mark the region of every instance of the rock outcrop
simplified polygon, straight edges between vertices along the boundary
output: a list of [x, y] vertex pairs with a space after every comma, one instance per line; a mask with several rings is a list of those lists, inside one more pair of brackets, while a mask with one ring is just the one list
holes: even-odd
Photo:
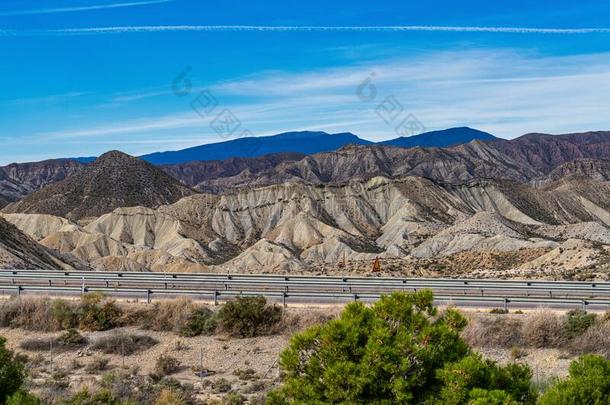
[[175, 202], [181, 198], [193, 194], [194, 192], [157, 168], [145, 162], [114, 150], [103, 155], [90, 165], [61, 181], [51, 184], [21, 200], [4, 208], [3, 212], [14, 213], [50, 214], [75, 220], [91, 217], [97, 217], [120, 207], [140, 206], [153, 207]]

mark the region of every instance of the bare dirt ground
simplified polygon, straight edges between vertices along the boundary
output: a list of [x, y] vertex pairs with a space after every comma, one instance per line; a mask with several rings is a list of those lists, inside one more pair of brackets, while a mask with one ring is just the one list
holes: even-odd
[[[61, 332], [50, 333], [34, 332], [17, 328], [0, 328], [0, 336], [7, 338], [7, 347], [19, 353], [27, 355], [29, 359], [28, 367], [31, 376], [30, 389], [39, 395], [58, 373], [67, 376], [70, 391], [75, 392], [87, 387], [94, 391], [106, 374], [110, 372], [136, 373], [144, 376], [156, 374], [155, 366], [157, 359], [163, 355], [169, 355], [180, 360], [179, 370], [169, 376], [183, 383], [192, 385], [198, 398], [206, 403], [215, 400], [220, 400], [227, 391], [238, 392], [253, 402], [260, 394], [267, 392], [279, 383], [279, 368], [277, 363], [279, 354], [286, 346], [294, 333], [338, 314], [342, 308], [338, 306], [288, 308], [285, 312], [280, 334], [250, 338], [233, 338], [223, 335], [183, 337], [173, 332], [159, 332], [132, 327], [123, 327], [101, 332], [80, 332], [89, 340], [86, 348], [70, 350], [25, 350], [19, 346], [26, 339], [46, 339], [60, 336]], [[121, 333], [143, 335], [154, 338], [159, 343], [148, 349], [127, 356], [106, 354], [90, 347], [99, 339]], [[86, 367], [101, 358], [109, 359], [108, 365], [102, 370], [88, 371]], [[240, 372], [246, 370], [253, 374], [247, 378], [239, 377]], [[122, 306], [143, 306], [147, 304], [122, 302]], [[229, 386], [218, 387], [218, 382], [229, 381]], [[205, 370], [204, 374], [198, 374], [199, 370]]]

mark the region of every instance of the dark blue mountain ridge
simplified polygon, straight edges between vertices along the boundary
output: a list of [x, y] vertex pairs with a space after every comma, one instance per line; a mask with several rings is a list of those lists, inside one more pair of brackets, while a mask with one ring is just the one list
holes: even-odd
[[377, 144], [385, 145], [408, 148], [415, 147], [449, 147], [458, 145], [468, 143], [474, 140], [489, 141], [499, 139], [489, 133], [468, 127], [457, 127], [443, 130], [433, 131], [407, 137], [402, 137], [380, 142]]
[[[156, 165], [164, 165], [179, 164], [197, 161], [218, 161], [233, 158], [253, 158], [271, 154], [291, 152], [308, 155], [323, 152], [333, 151], [350, 144], [367, 145], [375, 143], [348, 132], [332, 134], [320, 131], [294, 131], [268, 136], [239, 138], [215, 143], [206, 144], [175, 151], [157, 152], [140, 156], [143, 160]], [[380, 142], [376, 144], [407, 148], [414, 147], [447, 147], [467, 143], [473, 140], [489, 141], [497, 138], [486, 132], [467, 127], [457, 127], [448, 129], [428, 132], [413, 136], [397, 138]], [[94, 161], [96, 157], [82, 157], [74, 159], [86, 164]]]
[[345, 133], [329, 134], [325, 132], [300, 131], [298, 132], [288, 132], [272, 136], [248, 137], [197, 146], [177, 151], [159, 152], [140, 156], [140, 158], [150, 163], [158, 165], [178, 164], [193, 161], [222, 160], [236, 157], [243, 158], [257, 157], [269, 154], [287, 152], [293, 152], [305, 154], [311, 154], [336, 150], [348, 144], [356, 144], [363, 145], [372, 144], [373, 142], [362, 139], [351, 133]]

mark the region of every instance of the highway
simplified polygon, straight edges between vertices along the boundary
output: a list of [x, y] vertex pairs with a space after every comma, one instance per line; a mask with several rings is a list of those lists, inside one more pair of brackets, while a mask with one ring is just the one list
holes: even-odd
[[90, 292], [101, 292], [112, 297], [144, 300], [148, 302], [157, 299], [184, 296], [217, 303], [239, 296], [263, 295], [271, 300], [285, 304], [330, 304], [361, 300], [367, 302], [377, 300], [381, 295], [395, 291], [416, 291], [426, 289], [433, 290], [437, 304], [470, 307], [497, 307], [511, 309], [523, 309], [539, 307], [548, 307], [561, 309], [582, 308], [593, 310], [610, 310], [610, 282], [591, 282], [523, 280], [355, 277], [225, 274], [179, 273], [144, 273], [128, 272], [122, 273], [77, 271], [73, 272], [42, 270], [17, 270], [5, 269], [0, 271], [0, 295], [20, 295], [76, 296]]

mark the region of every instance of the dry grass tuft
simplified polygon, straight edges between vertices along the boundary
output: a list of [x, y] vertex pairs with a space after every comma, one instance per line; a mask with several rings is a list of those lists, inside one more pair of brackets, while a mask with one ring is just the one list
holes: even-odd
[[92, 346], [92, 349], [101, 351], [106, 354], [123, 355], [129, 355], [146, 350], [159, 343], [157, 340], [147, 335], [125, 334], [119, 332], [106, 336], [102, 337], [96, 340]]
[[557, 348], [563, 346], [566, 342], [565, 329], [565, 325], [562, 319], [556, 314], [548, 310], [540, 310], [531, 314], [524, 320], [522, 330], [523, 339], [525, 344], [530, 347], [543, 348]]
[[192, 301], [186, 298], [180, 298], [173, 300], [167, 300], [154, 303], [151, 308], [140, 313], [140, 321], [143, 328], [155, 331], [171, 331], [178, 333], [182, 330], [190, 318], [192, 313], [197, 309]]
[[471, 319], [461, 335], [469, 345], [476, 347], [489, 347], [510, 348], [522, 345], [522, 340], [521, 331], [523, 322], [519, 319], [503, 316], [482, 316], [482, 317]]
[[340, 308], [330, 308], [324, 312], [318, 311], [310, 311], [299, 314], [289, 310], [285, 311], [281, 321], [278, 325], [277, 330], [290, 335], [309, 328], [313, 326], [322, 324], [337, 318], [340, 313]]
[[54, 319], [52, 308], [52, 301], [48, 298], [23, 298], [14, 298], [0, 303], [0, 327], [7, 327], [21, 328], [33, 331], [49, 332], [61, 330], [61, 326], [59, 322]]
[[607, 358], [610, 358], [610, 319], [602, 322], [599, 322], [591, 326], [581, 335], [576, 337], [571, 341], [568, 349], [572, 354], [577, 355], [592, 353], [603, 355]]

